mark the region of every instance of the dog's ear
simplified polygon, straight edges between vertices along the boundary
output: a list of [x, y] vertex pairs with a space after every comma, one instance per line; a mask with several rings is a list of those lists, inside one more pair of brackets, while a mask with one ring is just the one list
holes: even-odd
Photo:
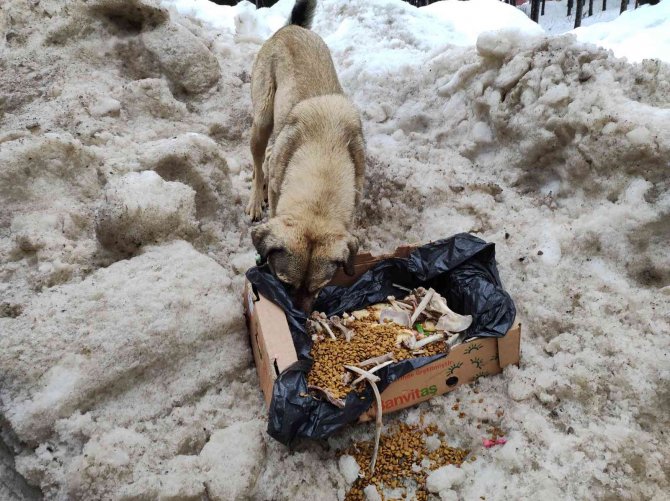
[[349, 276], [353, 276], [355, 273], [355, 259], [358, 253], [359, 243], [357, 238], [353, 235], [349, 235], [347, 239], [347, 244], [348, 254], [345, 258], [343, 266], [345, 273]]
[[264, 223], [256, 226], [251, 229], [251, 234], [252, 242], [257, 251], [260, 255], [262, 260], [265, 261], [270, 253], [270, 252], [283, 249], [284, 245], [273, 232], [269, 223]]

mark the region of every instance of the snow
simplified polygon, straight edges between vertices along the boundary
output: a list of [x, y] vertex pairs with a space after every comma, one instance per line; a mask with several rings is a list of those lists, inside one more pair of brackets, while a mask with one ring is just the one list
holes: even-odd
[[364, 488], [364, 492], [367, 501], [382, 501], [383, 498], [382, 498], [374, 485], [369, 485]]
[[462, 34], [461, 45], [473, 45], [481, 33], [485, 31], [515, 28], [526, 34], [535, 35], [543, 33], [543, 29], [531, 20], [519, 9], [497, 0], [472, 0], [465, 2], [457, 0], [443, 0], [421, 8], [420, 11], [429, 13], [436, 18], [444, 21], [450, 31], [457, 31]]
[[[575, 7], [567, 17], [567, 1], [554, 1], [550, 0], [545, 2], [545, 16], [540, 16], [539, 24], [548, 34], [573, 33], [581, 42], [592, 43], [611, 50], [618, 57], [625, 58], [631, 62], [639, 62], [645, 59], [659, 59], [670, 63], [670, 1], [662, 0], [656, 5], [642, 5], [635, 9], [633, 1], [629, 1], [626, 11], [620, 15], [621, 2], [607, 2], [607, 9], [602, 11], [602, 2], [594, 0], [593, 16], [588, 16], [588, 1], [585, 6], [581, 26], [575, 30]], [[520, 10], [530, 17], [530, 1], [519, 6]]]
[[133, 253], [143, 245], [180, 237], [185, 239], [196, 231], [195, 191], [189, 186], [176, 182], [166, 182], [154, 171], [148, 170], [140, 173], [132, 172], [109, 182], [104, 195], [105, 200], [99, 211], [96, 232], [101, 243], [107, 247], [123, 252]]
[[[562, 34], [573, 30], [575, 23], [575, 7], [573, 1], [573, 7], [569, 16], [567, 14], [567, 0], [547, 0], [545, 3], [545, 15], [540, 15], [539, 22], [540, 26], [549, 34]], [[589, 26], [598, 23], [605, 23], [611, 21], [619, 16], [621, 1], [611, 1], [606, 2], [606, 10], [602, 10], [602, 1], [593, 0], [593, 15], [589, 17], [588, 12], [589, 2], [586, 2], [583, 12], [581, 23], [582, 27]], [[526, 2], [517, 7], [530, 18], [531, 6], [531, 2]], [[628, 9], [634, 9], [634, 1], [629, 1]]]
[[263, 424], [259, 419], [247, 422], [236, 423], [224, 429], [215, 431], [201, 452], [199, 458], [209, 465], [206, 483], [208, 495], [216, 499], [239, 499], [249, 491], [258, 475], [259, 466], [257, 458], [264, 454]]
[[194, 17], [205, 21], [213, 27], [219, 30], [224, 30], [235, 34], [238, 41], [252, 41], [261, 42], [271, 36], [275, 31], [284, 26], [294, 4], [294, 0], [280, 0], [271, 8], [262, 8], [257, 10], [255, 4], [249, 1], [242, 1], [233, 6], [218, 5], [208, 0], [161, 0], [161, 4], [167, 7], [173, 7], [181, 14]]
[[454, 465], [446, 465], [434, 471], [428, 476], [426, 484], [428, 490], [432, 492], [438, 492], [448, 490], [462, 483], [466, 476], [464, 472], [461, 468]]
[[339, 468], [347, 484], [353, 484], [358, 478], [360, 470], [360, 467], [353, 456], [348, 455], [344, 455], [339, 458]]
[[[334, 451], [373, 434], [372, 426], [354, 426], [321, 445], [303, 442], [290, 451], [264, 434], [266, 413], [248, 343], [241, 301], [244, 271], [255, 261], [244, 212], [251, 181], [249, 145], [251, 64], [262, 39], [280, 27], [294, 3], [287, 0], [256, 12], [247, 1], [231, 9], [202, 1], [110, 0], [81, 3], [8, 1], [0, 12], [0, 97], [0, 438], [0, 499], [37, 498], [37, 487], [47, 499], [342, 499], [357, 468]], [[570, 34], [548, 38], [500, 1], [480, 24], [463, 21], [468, 3], [417, 9], [397, 0], [320, 1], [313, 29], [327, 41], [344, 88], [361, 112], [367, 144], [367, 180], [359, 233], [363, 249], [381, 253], [407, 242], [424, 242], [466, 230], [495, 243], [501, 278], [516, 302], [522, 327], [522, 365], [384, 419], [438, 425], [452, 445], [470, 448], [477, 459], [463, 465], [455, 479], [448, 469], [434, 473], [430, 484], [441, 499], [663, 499], [670, 488], [667, 428], [670, 262], [669, 253], [670, 67], [661, 61], [630, 62], [656, 48], [644, 44], [626, 60]], [[623, 45], [634, 49], [633, 37], [653, 29], [651, 15], [663, 27], [669, 0], [629, 13], [626, 27], [608, 23]], [[484, 420], [505, 430], [505, 446], [482, 448]], [[491, 33], [488, 23], [504, 16], [512, 25]], [[370, 500], [388, 494], [367, 488]], [[463, 419], [451, 410], [458, 397]]]
[[[567, 16], [567, 2], [562, 0], [548, 0], [545, 4], [545, 14], [540, 17], [539, 24], [530, 20], [530, 1], [516, 8], [498, 0], [445, 0], [417, 9], [398, 1], [372, 0], [358, 11], [372, 24], [385, 17], [388, 24], [413, 33], [421, 33], [421, 38], [428, 42], [431, 49], [446, 44], [462, 46], [473, 45], [482, 32], [503, 29], [514, 29], [527, 35], [572, 33], [581, 41], [595, 44], [612, 50], [617, 57], [624, 57], [633, 62], [656, 58], [670, 62], [670, 0], [662, 0], [657, 6], [645, 5], [635, 9], [633, 1], [629, 3], [627, 11], [619, 15], [621, 2], [609, 2], [606, 10], [602, 10], [602, 1], [594, 1], [594, 14], [588, 17], [588, 2], [584, 9], [581, 28], [574, 29], [575, 9]], [[250, 1], [242, 1], [233, 7], [216, 5], [208, 0], [160, 0], [163, 5], [175, 8], [179, 13], [201, 19], [217, 29], [236, 34], [237, 40], [261, 42], [284, 25], [293, 5], [294, 0], [281, 0], [271, 8], [256, 9]], [[402, 37], [379, 40], [376, 36], [365, 40], [368, 47], [379, 45], [374, 62], [380, 62], [380, 56], [387, 68], [413, 57], [411, 52], [406, 53]], [[361, 30], [352, 31], [350, 23], [345, 18], [329, 41], [331, 45], [338, 39], [345, 39], [361, 35]]]
[[628, 10], [607, 23], [600, 23], [575, 29], [574, 33], [580, 41], [593, 43], [605, 48], [611, 49], [617, 57], [624, 57], [633, 62], [638, 62], [645, 58], [650, 59], [654, 58], [670, 62], [670, 0], [663, 0], [656, 5], [643, 5], [634, 10]]

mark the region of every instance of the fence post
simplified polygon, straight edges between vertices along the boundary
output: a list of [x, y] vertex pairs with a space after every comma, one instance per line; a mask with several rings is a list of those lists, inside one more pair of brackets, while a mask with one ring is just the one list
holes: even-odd
[[539, 24], [539, 22], [540, 0], [531, 0], [531, 20]]
[[576, 10], [575, 17], [575, 23], [574, 28], [577, 28], [581, 26], [582, 15], [583, 11], [584, 0], [577, 0]]

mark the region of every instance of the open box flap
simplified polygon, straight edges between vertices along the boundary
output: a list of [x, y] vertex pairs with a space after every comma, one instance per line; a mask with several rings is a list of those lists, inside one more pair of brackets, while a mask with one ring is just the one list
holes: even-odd
[[[513, 301], [503, 289], [496, 269], [494, 245], [463, 232], [450, 238], [418, 247], [405, 258], [396, 257], [383, 260], [364, 273], [349, 287], [332, 285], [325, 288], [315, 302], [314, 309], [325, 313], [329, 316], [359, 309], [383, 301], [390, 295], [401, 297], [407, 293], [393, 284], [409, 288], [421, 286], [432, 287], [447, 299], [450, 308], [459, 313], [473, 315], [473, 323], [465, 333], [466, 337], [503, 337], [513, 325], [516, 312]], [[308, 394], [306, 375], [311, 366], [310, 352], [312, 341], [305, 328], [306, 314], [294, 307], [288, 293], [281, 282], [264, 266], [249, 269], [246, 277], [260, 293], [285, 311], [298, 361], [283, 371], [275, 381], [269, 413], [268, 434], [287, 445], [296, 437], [325, 438], [357, 419], [374, 401], [371, 389], [367, 388], [363, 394], [350, 393], [342, 410], [326, 401], [317, 400]], [[406, 374], [444, 356], [436, 355], [432, 357], [419, 357], [390, 365], [375, 373], [380, 377], [379, 390], [383, 391], [392, 382]]]

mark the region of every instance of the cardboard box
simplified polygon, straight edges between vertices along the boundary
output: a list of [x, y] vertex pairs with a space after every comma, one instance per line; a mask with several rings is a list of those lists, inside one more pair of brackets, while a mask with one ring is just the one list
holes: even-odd
[[[468, 384], [481, 377], [500, 373], [505, 366], [512, 364], [518, 365], [520, 354], [520, 324], [516, 323], [503, 338], [476, 338], [452, 348], [448, 356], [409, 373], [390, 384], [382, 393], [383, 413], [392, 412], [408, 407], [453, 390], [464, 384]], [[262, 295], [257, 295], [247, 281], [244, 296], [245, 313], [254, 357], [266, 405], [270, 405], [274, 381], [279, 374], [298, 359], [283, 310]], [[370, 254], [359, 254], [356, 259], [354, 276], [348, 276], [341, 272], [334, 277], [331, 283], [344, 286], [350, 285], [361, 275], [379, 261], [393, 257], [407, 257], [414, 246], [404, 246], [397, 249], [394, 254], [375, 257]], [[367, 421], [375, 417], [375, 405], [362, 415], [358, 421]]]

